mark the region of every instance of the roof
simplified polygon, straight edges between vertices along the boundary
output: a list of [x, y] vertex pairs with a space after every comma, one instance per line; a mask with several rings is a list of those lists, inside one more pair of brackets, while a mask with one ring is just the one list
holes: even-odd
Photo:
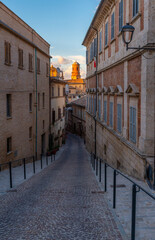
[[85, 108], [86, 106], [86, 96], [85, 96], [83, 97], [82, 97], [70, 103], [71, 105], [75, 105], [80, 106]]

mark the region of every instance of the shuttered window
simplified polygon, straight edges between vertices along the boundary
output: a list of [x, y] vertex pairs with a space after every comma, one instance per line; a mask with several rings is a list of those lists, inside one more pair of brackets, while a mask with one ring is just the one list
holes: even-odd
[[97, 38], [95, 38], [94, 41], [94, 56], [92, 57], [96, 57], [97, 55]]
[[108, 21], [105, 25], [105, 46], [107, 46], [108, 42]]
[[11, 44], [9, 42], [5, 42], [5, 64], [10, 65], [11, 65]]
[[114, 103], [110, 102], [110, 113], [109, 111], [110, 117], [109, 116], [110, 121], [110, 127], [113, 127], [113, 104]]
[[121, 134], [122, 130], [122, 105], [121, 104], [117, 104], [117, 128], [118, 132], [120, 132]]
[[98, 114], [100, 120], [101, 118], [101, 100], [99, 98], [98, 105]]
[[89, 96], [89, 112], [91, 112], [91, 96]]
[[103, 51], [102, 50], [102, 31], [100, 31], [99, 40], [99, 52]]
[[88, 64], [88, 49], [86, 52], [86, 64]]
[[107, 101], [104, 101], [104, 122], [107, 122]]
[[37, 74], [40, 74], [40, 60], [41, 59], [37, 58]]
[[92, 97], [92, 101], [91, 99], [92, 107], [91, 112], [93, 115], [93, 104], [94, 106], [93, 99], [93, 95]]
[[88, 95], [87, 98], [86, 105], [87, 103], [86, 107], [87, 112], [88, 110]]
[[134, 143], [136, 143], [136, 108], [132, 107], [130, 107], [130, 130], [129, 128], [130, 136], [130, 140]]
[[21, 69], [23, 69], [23, 50], [22, 49], [18, 49], [18, 67]]
[[7, 116], [8, 118], [11, 117], [12, 113], [11, 100], [11, 94], [7, 94], [6, 97], [6, 103], [7, 101], [6, 105], [7, 111]]
[[133, 0], [133, 17], [138, 13], [139, 9], [139, 0]]
[[29, 96], [29, 112], [32, 112], [32, 93], [30, 93]]
[[123, 0], [121, 0], [119, 3], [119, 33], [122, 29], [123, 25]]
[[29, 72], [32, 72], [33, 70], [33, 55], [29, 53]]
[[111, 40], [115, 39], [114, 38], [114, 20], [115, 16], [114, 11], [111, 17]]
[[94, 116], [96, 113], [96, 97], [94, 97]]

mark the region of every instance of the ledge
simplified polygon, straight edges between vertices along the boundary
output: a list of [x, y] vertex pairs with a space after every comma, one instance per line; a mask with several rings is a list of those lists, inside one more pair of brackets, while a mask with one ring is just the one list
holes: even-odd
[[104, 48], [105, 51], [109, 46], [110, 45], [106, 45]]
[[113, 38], [110, 43], [111, 45], [115, 40], [116, 42], [116, 38]]
[[137, 19], [141, 17], [141, 15], [142, 15], [139, 11], [132, 19], [130, 22], [130, 24], [133, 24]]

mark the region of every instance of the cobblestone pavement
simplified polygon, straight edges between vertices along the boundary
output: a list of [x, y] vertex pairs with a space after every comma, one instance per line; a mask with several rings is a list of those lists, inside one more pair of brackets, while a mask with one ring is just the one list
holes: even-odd
[[[147, 195], [142, 191], [141, 191], [137, 193], [136, 214], [136, 240], [155, 240], [155, 201]], [[118, 218], [124, 229], [128, 238], [131, 239], [131, 220], [132, 198], [132, 183], [120, 175], [117, 175], [116, 186], [117, 186], [116, 191], [116, 208], [114, 212]], [[107, 191], [104, 195], [104, 196], [108, 201], [110, 205], [111, 206], [112, 206], [113, 200], [113, 171], [109, 166], [107, 169]], [[138, 180], [134, 178], [130, 177], [130, 178], [154, 196], [155, 196], [155, 191], [151, 190], [146, 183]], [[104, 164], [102, 164], [101, 173], [102, 171], [101, 177], [102, 175], [102, 181], [100, 185], [100, 187], [104, 192]], [[98, 165], [98, 171], [99, 169], [99, 163]], [[94, 173], [96, 174], [96, 168]], [[98, 181], [98, 177], [97, 175], [97, 179]]]
[[121, 227], [114, 217], [108, 205], [92, 171], [88, 159], [88, 155], [82, 142], [79, 138], [72, 135], [69, 135], [65, 149], [62, 155], [51, 165], [39, 173], [20, 185], [12, 192], [0, 196], [0, 240], [40, 240], [73, 240], [118, 240], [125, 239]]

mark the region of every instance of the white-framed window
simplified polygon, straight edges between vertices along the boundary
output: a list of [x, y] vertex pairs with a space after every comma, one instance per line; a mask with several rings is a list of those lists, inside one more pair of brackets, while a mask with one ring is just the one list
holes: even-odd
[[139, 9], [139, 0], [133, 0], [133, 17], [138, 13]]
[[119, 33], [122, 29], [123, 25], [123, 0], [121, 0], [119, 3]]
[[134, 143], [136, 143], [136, 108], [134, 107], [130, 107], [130, 121], [129, 132], [129, 136], [130, 140]]

